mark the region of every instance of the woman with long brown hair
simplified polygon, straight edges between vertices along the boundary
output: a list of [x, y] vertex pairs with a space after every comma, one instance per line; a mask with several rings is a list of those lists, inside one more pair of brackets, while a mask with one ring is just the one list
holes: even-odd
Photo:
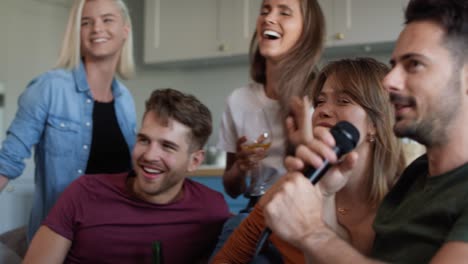
[[[307, 91], [314, 78], [314, 68], [323, 49], [324, 35], [324, 18], [319, 5], [316, 0], [264, 0], [257, 21], [256, 31], [253, 36], [251, 43], [251, 67], [250, 74], [253, 82], [244, 87], [234, 90], [227, 100], [227, 106], [222, 119], [218, 147], [227, 152], [226, 168], [223, 177], [223, 183], [226, 191], [232, 198], [243, 194], [255, 196], [252, 192], [258, 184], [272, 185], [285, 171], [282, 162], [285, 155], [284, 121], [289, 111], [288, 101], [291, 96], [302, 96], [311, 93]], [[241, 130], [245, 117], [249, 118], [248, 112], [263, 109], [272, 128], [273, 134], [273, 141], [266, 156], [264, 149], [249, 150], [242, 147], [246, 140]], [[267, 182], [256, 182], [257, 175], [252, 175], [250, 186], [247, 188], [246, 179], [247, 172], [260, 164], [271, 169], [272, 174]], [[254, 159], [255, 154], [264, 159]], [[252, 119], [251, 126], [256, 125]]]
[[[285, 134], [285, 120], [289, 112], [288, 100], [293, 96], [301, 97], [311, 92], [309, 90], [314, 79], [315, 66], [323, 50], [325, 34], [325, 25], [324, 18], [321, 8], [316, 0], [264, 0], [257, 19], [256, 30], [252, 38], [250, 50], [250, 76], [252, 80], [247, 86], [234, 90], [227, 100], [226, 109], [223, 115], [219, 135], [218, 148], [227, 152], [226, 168], [223, 174], [223, 182], [224, 188], [228, 195], [235, 198], [242, 194], [249, 198], [248, 206], [236, 216], [227, 221], [217, 247], [219, 249], [227, 238], [253, 207], [265, 190], [275, 182], [285, 171], [283, 160], [286, 154], [287, 138]], [[250, 127], [259, 128], [252, 113], [261, 110], [271, 127], [272, 141], [267, 150], [263, 148], [249, 149], [245, 147], [247, 139], [243, 133], [242, 128], [247, 123]], [[249, 171], [251, 176], [247, 185]], [[254, 170], [260, 166], [263, 170]]]

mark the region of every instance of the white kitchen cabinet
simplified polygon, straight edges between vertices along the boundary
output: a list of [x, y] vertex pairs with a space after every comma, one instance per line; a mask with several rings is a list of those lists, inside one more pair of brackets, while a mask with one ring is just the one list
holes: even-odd
[[255, 19], [262, 0], [145, 0], [145, 22], [144, 59], [145, 63], [157, 63], [199, 59], [212, 58], [242, 54], [246, 54], [255, 23]]
[[324, 12], [327, 25], [326, 47], [388, 42], [392, 42], [396, 40], [403, 27], [403, 12], [409, 0], [318, 0]]
[[[144, 62], [149, 64], [217, 58], [248, 54], [251, 38], [254, 31], [262, 0], [145, 0]], [[326, 47], [333, 47], [391, 42], [395, 41], [403, 26], [403, 12], [408, 0], [318, 0], [323, 10], [327, 25]]]
[[243, 55], [248, 54], [250, 46], [250, 42], [255, 31], [257, 18], [260, 11], [262, 0], [220, 0], [222, 1], [220, 17], [221, 17], [222, 39], [222, 43], [224, 50], [224, 55], [228, 56], [237, 55]]

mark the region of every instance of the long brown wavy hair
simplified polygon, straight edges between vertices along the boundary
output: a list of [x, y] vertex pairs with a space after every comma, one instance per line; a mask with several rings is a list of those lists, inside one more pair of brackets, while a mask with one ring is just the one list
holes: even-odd
[[386, 65], [371, 58], [355, 58], [338, 60], [330, 63], [323, 68], [318, 75], [317, 80], [312, 92], [312, 96], [314, 105], [327, 79], [331, 77], [335, 80], [337, 88], [352, 98], [352, 100], [362, 107], [371, 121], [372, 121], [376, 129], [375, 140], [372, 151], [372, 174], [368, 179], [369, 183], [368, 198], [371, 203], [378, 205], [394, 183], [404, 170], [406, 163], [401, 141], [395, 136], [393, 131], [394, 119], [394, 110], [390, 102], [388, 93], [383, 86], [382, 81], [385, 76], [390, 70]]
[[[325, 32], [325, 22], [323, 12], [317, 0], [299, 0], [303, 19], [303, 29], [302, 34], [297, 42], [284, 58], [280, 62], [279, 66], [280, 70], [279, 72], [280, 76], [279, 80], [278, 89], [276, 93], [279, 97], [279, 102], [283, 111], [284, 119], [289, 113], [289, 99], [293, 96], [297, 96], [302, 97], [310, 94], [311, 87], [316, 75], [316, 65], [324, 48]], [[251, 79], [264, 85], [266, 84], [266, 60], [260, 53], [256, 36], [258, 32], [254, 31], [250, 46], [250, 56], [251, 66], [250, 71]]]

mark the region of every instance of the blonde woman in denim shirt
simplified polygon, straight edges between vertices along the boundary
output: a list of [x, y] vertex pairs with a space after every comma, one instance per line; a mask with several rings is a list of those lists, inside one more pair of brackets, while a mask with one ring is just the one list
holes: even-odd
[[31, 156], [32, 147], [35, 146], [35, 188], [34, 201], [28, 229], [28, 240], [30, 240], [63, 190], [75, 179], [83, 174], [108, 173], [131, 170], [130, 152], [135, 142], [136, 118], [134, 103], [131, 94], [124, 85], [115, 78], [116, 73], [122, 78], [127, 79], [133, 74], [134, 68], [131, 23], [127, 7], [121, 0], [76, 0], [72, 6], [65, 34], [57, 69], [52, 70], [32, 80], [19, 99], [17, 113], [8, 130], [0, 152], [0, 190], [4, 188], [8, 181], [21, 175], [25, 167], [24, 159]]

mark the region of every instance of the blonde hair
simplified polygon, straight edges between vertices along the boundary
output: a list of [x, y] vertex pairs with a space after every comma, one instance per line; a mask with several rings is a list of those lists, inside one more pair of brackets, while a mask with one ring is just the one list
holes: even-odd
[[[71, 8], [66, 29], [64, 36], [58, 61], [56, 67], [60, 68], [71, 69], [78, 67], [81, 61], [81, 55], [80, 46], [81, 41], [80, 36], [81, 22], [81, 18], [84, 5], [87, 0], [75, 0]], [[128, 79], [132, 77], [135, 70], [135, 66], [133, 52], [133, 43], [132, 26], [128, 8], [122, 0], [112, 0], [120, 9], [123, 20], [124, 18], [124, 23], [130, 28], [128, 36], [122, 48], [117, 67], [117, 72], [121, 78]]]
[[394, 110], [389, 100], [389, 96], [382, 84], [383, 77], [388, 73], [389, 69], [386, 65], [371, 58], [357, 58], [353, 59], [344, 59], [332, 62], [327, 65], [320, 71], [314, 89], [313, 87], [312, 97], [315, 105], [322, 89], [327, 79], [332, 78], [335, 80], [337, 88], [348, 95], [359, 105], [365, 110], [368, 116], [376, 128], [375, 141], [373, 144], [372, 157], [372, 173], [368, 180], [369, 185], [368, 194], [369, 201], [374, 204], [378, 205], [389, 190], [394, 184], [403, 171], [405, 164], [405, 159], [401, 141], [393, 134], [394, 114]]

